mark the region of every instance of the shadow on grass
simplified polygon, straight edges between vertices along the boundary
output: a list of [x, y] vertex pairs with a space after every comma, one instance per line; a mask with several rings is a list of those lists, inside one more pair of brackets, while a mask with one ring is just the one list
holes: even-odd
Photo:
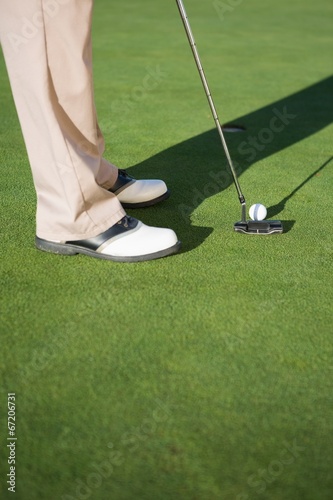
[[[139, 178], [159, 176], [164, 179], [172, 190], [172, 197], [170, 201], [158, 207], [150, 214], [154, 220], [149, 219], [149, 223], [158, 225], [162, 222], [173, 227], [181, 237], [190, 231], [191, 235], [187, 249], [194, 248], [204, 241], [213, 230], [212, 228], [191, 226], [190, 217], [194, 210], [206, 199], [222, 191], [233, 183], [216, 128], [210, 130], [167, 149], [132, 167], [130, 173]], [[226, 133], [226, 140], [239, 177], [253, 164], [289, 147], [318, 132], [333, 122], [333, 75], [294, 94], [274, 102], [251, 113], [237, 118], [231, 121], [247, 128], [243, 133]], [[268, 209], [268, 218], [272, 218], [280, 213], [289, 199], [327, 165], [332, 158], [326, 162], [280, 202]], [[222, 206], [221, 211], [217, 216], [223, 220], [228, 213], [228, 207]], [[283, 221], [286, 231], [291, 229], [294, 221]]]
[[309, 176], [287, 196], [277, 204], [268, 208], [268, 218], [272, 218], [273, 217], [284, 209], [287, 202], [305, 185], [314, 177], [318, 175], [320, 171], [321, 171], [333, 160], [333, 156], [331, 156], [331, 157]]
[[[333, 159], [333, 155], [316, 170], [309, 176], [287, 196], [277, 204], [272, 206], [268, 208], [267, 215], [267, 219], [272, 219], [278, 214], [283, 211], [287, 202], [306, 184], [315, 176], [319, 175], [320, 171], [324, 169]], [[289, 232], [293, 228], [295, 221], [288, 221], [284, 220], [283, 223], [284, 229], [284, 233]]]

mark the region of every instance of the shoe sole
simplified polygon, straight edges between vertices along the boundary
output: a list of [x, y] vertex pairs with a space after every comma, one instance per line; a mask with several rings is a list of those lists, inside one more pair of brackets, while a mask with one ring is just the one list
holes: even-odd
[[144, 208], [152, 206], [156, 204], [169, 198], [170, 196], [170, 191], [168, 190], [162, 195], [156, 198], [144, 202], [134, 203], [130, 203], [122, 202], [119, 200], [121, 204], [124, 208], [133, 208], [131, 209], [140, 208]]
[[37, 249], [45, 252], [70, 256], [81, 254], [96, 258], [118, 262], [140, 262], [162, 258], [179, 252], [182, 243], [179, 241], [173, 246], [155, 253], [128, 257], [124, 256], [115, 256], [103, 254], [87, 248], [81, 247], [71, 244], [67, 244], [52, 242], [38, 238], [36, 235], [35, 244]]

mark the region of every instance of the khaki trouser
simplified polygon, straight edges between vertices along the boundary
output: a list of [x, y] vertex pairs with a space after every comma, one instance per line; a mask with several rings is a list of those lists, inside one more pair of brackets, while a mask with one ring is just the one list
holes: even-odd
[[117, 168], [103, 159], [104, 141], [97, 122], [93, 91], [91, 39], [91, 23], [93, 0], [0, 0], [0, 39], [32, 171], [37, 197], [37, 235], [43, 239], [72, 240], [96, 236], [120, 220], [125, 214], [116, 196], [107, 191], [117, 179]]

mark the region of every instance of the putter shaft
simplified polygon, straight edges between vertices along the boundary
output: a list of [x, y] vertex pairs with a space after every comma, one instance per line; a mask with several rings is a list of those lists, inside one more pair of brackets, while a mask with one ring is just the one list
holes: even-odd
[[242, 192], [237, 176], [229, 151], [225, 139], [219, 119], [214, 103], [209, 87], [199, 56], [195, 41], [182, 0], [176, 0], [176, 1], [180, 14], [192, 51], [200, 76], [209, 104], [223, 147], [234, 182], [242, 208], [242, 220], [246, 221], [246, 207], [245, 198]]

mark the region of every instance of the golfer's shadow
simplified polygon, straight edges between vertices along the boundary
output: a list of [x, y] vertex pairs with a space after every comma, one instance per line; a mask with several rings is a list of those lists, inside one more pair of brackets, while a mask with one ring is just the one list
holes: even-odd
[[[190, 218], [194, 210], [206, 199], [225, 189], [233, 182], [224, 154], [217, 130], [214, 128], [206, 132], [167, 149], [129, 169], [130, 173], [139, 178], [159, 177], [166, 181], [172, 192], [172, 198], [164, 204], [159, 205], [149, 213], [149, 224], [164, 225], [174, 228], [185, 243], [185, 251], [194, 248], [204, 241], [214, 228], [192, 226]], [[294, 94], [261, 108], [249, 114], [235, 118], [234, 123], [244, 126], [246, 130], [241, 133], [227, 133], [225, 137], [239, 176], [254, 163], [293, 145], [319, 131], [333, 122], [333, 75]], [[317, 165], [313, 175], [305, 179], [300, 179], [300, 184], [289, 193], [276, 205], [268, 208], [268, 218], [275, 218], [283, 209], [286, 202], [307, 182], [329, 162], [325, 161], [324, 166]], [[228, 207], [222, 206], [217, 218], [222, 220], [228, 217]], [[281, 164], [281, 175], [288, 176], [290, 166]], [[293, 221], [283, 221], [286, 231], [292, 227]], [[316, 163], [316, 159], [312, 157], [311, 162]], [[144, 218], [144, 214], [140, 213], [140, 218]], [[235, 200], [237, 195], [235, 190]]]

